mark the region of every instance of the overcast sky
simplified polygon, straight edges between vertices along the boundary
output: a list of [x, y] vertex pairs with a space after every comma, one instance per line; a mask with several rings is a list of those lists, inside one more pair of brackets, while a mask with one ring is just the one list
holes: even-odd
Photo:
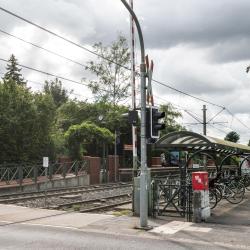
[[[227, 108], [235, 116], [231, 115], [225, 110], [213, 119], [208, 127], [208, 135], [220, 138], [224, 138], [227, 133], [233, 130], [240, 134], [240, 143], [247, 143], [250, 138], [250, 119], [249, 115], [250, 99], [250, 75], [246, 74], [245, 69], [250, 63], [250, 32], [249, 28], [250, 20], [250, 0], [219, 0], [215, 1], [207, 0], [134, 0], [134, 9], [140, 21], [144, 37], [146, 52], [153, 61], [155, 66], [153, 78], [190, 94]], [[0, 6], [57, 33], [90, 49], [95, 42], [102, 42], [107, 45], [117, 38], [117, 34], [122, 33], [129, 41], [129, 16], [127, 11], [120, 0], [0, 0]], [[7, 59], [13, 53], [21, 64], [29, 66], [75, 80], [80, 81], [84, 78], [88, 79], [93, 77], [80, 66], [36, 48], [0, 32], [0, 58]], [[0, 10], [0, 30], [7, 32], [33, 43], [63, 55], [83, 64], [95, 57], [89, 53], [50, 35]], [[156, 102], [160, 104], [170, 102], [183, 114], [183, 118], [178, 121], [184, 124], [188, 129], [202, 134], [202, 125], [185, 125], [196, 121], [182, 109], [188, 109], [201, 120], [202, 116], [202, 105], [207, 104], [207, 116], [209, 120], [220, 112], [221, 108], [198, 101], [157, 84], [152, 84]], [[40, 90], [45, 80], [52, 80], [52, 77], [23, 69], [23, 74], [34, 91]], [[79, 99], [91, 98], [91, 92], [84, 86], [63, 81], [63, 85], [68, 89], [73, 89]], [[4, 74], [6, 63], [0, 61], [0, 72]], [[140, 60], [138, 39], [136, 43], [137, 53], [137, 64]], [[215, 122], [226, 122], [219, 124]]]

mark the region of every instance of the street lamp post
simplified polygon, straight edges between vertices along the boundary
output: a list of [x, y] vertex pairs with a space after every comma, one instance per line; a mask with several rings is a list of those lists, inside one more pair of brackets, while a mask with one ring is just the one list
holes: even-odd
[[121, 0], [124, 5], [133, 17], [135, 24], [137, 28], [139, 39], [141, 51], [141, 56], [140, 75], [141, 87], [140, 85], [141, 91], [141, 128], [140, 126], [141, 134], [141, 164], [140, 185], [140, 227], [144, 228], [148, 228], [148, 183], [147, 185], [148, 179], [147, 157], [146, 152], [146, 74], [145, 55], [144, 42], [140, 25], [138, 20], [134, 12], [130, 7], [126, 0]]

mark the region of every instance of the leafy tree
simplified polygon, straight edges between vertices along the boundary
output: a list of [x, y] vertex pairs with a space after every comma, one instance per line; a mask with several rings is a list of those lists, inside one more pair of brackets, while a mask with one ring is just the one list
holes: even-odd
[[57, 124], [58, 128], [62, 129], [65, 131], [72, 125], [80, 124], [84, 121], [89, 121], [101, 127], [105, 127], [113, 131], [119, 128], [125, 131], [129, 129], [128, 123], [124, 122], [122, 115], [123, 114], [128, 112], [128, 108], [120, 105], [114, 106], [112, 104], [108, 103], [101, 102], [93, 103], [70, 101], [61, 106], [57, 111]]
[[[65, 132], [73, 125], [78, 125], [84, 122], [89, 122], [97, 126], [107, 128], [113, 133], [118, 130], [121, 134], [120, 138], [123, 143], [131, 143], [131, 127], [121, 115], [128, 112], [128, 108], [124, 106], [119, 105], [113, 106], [113, 104], [100, 102], [96, 103], [89, 103], [85, 102], [69, 101], [61, 106], [57, 111], [56, 120], [56, 124], [55, 133], [57, 139], [61, 138], [58, 134]], [[85, 148], [89, 154], [94, 153], [96, 156], [95, 147], [90, 145]], [[58, 140], [58, 144], [61, 145], [62, 140]], [[112, 152], [114, 147], [110, 147], [110, 149]], [[63, 152], [63, 146], [61, 150]]]
[[161, 136], [162, 136], [171, 132], [185, 130], [185, 128], [181, 126], [181, 125], [176, 122], [176, 118], [177, 119], [182, 117], [182, 114], [180, 112], [176, 111], [176, 109], [169, 103], [170, 104], [161, 105], [160, 107], [160, 111], [165, 112], [164, 122], [166, 126], [166, 128], [165, 129], [161, 131]]
[[237, 133], [238, 132], [232, 131], [228, 133], [224, 139], [228, 141], [234, 142], [237, 143], [239, 141], [240, 137]]
[[[128, 96], [130, 73], [122, 66], [128, 66], [130, 59], [130, 55], [128, 46], [125, 37], [119, 36], [117, 40], [113, 42], [110, 46], [104, 46], [101, 42], [94, 44], [93, 48], [96, 53], [100, 55], [96, 61], [89, 61], [87, 64], [86, 69], [96, 75], [98, 79], [90, 81], [89, 86], [96, 99], [99, 102], [109, 102], [115, 105], [120, 101], [124, 99]], [[105, 60], [105, 58], [109, 60]]]
[[248, 146], [250, 146], [250, 141], [249, 139]]
[[25, 86], [27, 82], [26, 82], [22, 76], [21, 72], [20, 74], [21, 68], [18, 67], [18, 62], [14, 55], [12, 54], [9, 60], [8, 59], [9, 65], [8, 63], [6, 69], [7, 71], [4, 76], [3, 79], [4, 80], [7, 82], [11, 80], [13, 80], [16, 84], [20, 85]]
[[75, 159], [80, 159], [83, 152], [86, 152], [87, 147], [90, 145], [95, 145], [95, 150], [91, 153], [93, 154], [91, 155], [99, 153], [103, 145], [104, 144], [108, 144], [106, 145], [113, 143], [114, 137], [114, 136], [108, 129], [99, 127], [94, 124], [90, 122], [83, 122], [82, 124], [76, 125], [71, 126], [65, 134], [65, 137], [68, 144], [71, 156]]
[[53, 81], [49, 81], [51, 82], [45, 81], [44, 92], [47, 94], [51, 95], [55, 104], [55, 105], [57, 108], [62, 105], [62, 104], [67, 102], [69, 98], [68, 96], [69, 92], [64, 88], [62, 86], [62, 82], [57, 78]]
[[39, 94], [33, 95], [28, 89], [16, 84], [12, 79], [11, 79], [0, 84], [0, 136], [1, 140], [0, 147], [0, 162], [17, 162], [41, 160], [41, 157], [45, 155], [52, 156], [47, 154], [52, 153], [53, 143], [50, 136], [50, 132], [54, 116], [54, 110], [53, 102], [50, 96]]

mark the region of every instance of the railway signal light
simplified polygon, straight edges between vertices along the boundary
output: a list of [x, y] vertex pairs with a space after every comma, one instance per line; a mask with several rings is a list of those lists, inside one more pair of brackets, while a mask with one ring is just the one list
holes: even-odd
[[159, 121], [165, 117], [165, 112], [160, 112], [158, 108], [159, 107], [152, 107], [154, 106], [146, 108], [146, 137], [149, 138], [158, 139], [159, 137], [159, 131], [165, 129], [165, 124]]

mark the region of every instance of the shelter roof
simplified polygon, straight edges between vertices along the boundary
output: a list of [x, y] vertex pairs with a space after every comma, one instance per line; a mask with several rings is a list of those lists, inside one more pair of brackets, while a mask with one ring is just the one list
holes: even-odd
[[167, 148], [177, 150], [197, 150], [202, 149], [215, 150], [219, 152], [232, 153], [250, 153], [250, 147], [248, 146], [220, 139], [208, 136], [206, 136], [196, 133], [188, 131], [180, 131], [176, 132], [173, 132], [163, 136], [153, 145], [157, 149], [162, 149]]

